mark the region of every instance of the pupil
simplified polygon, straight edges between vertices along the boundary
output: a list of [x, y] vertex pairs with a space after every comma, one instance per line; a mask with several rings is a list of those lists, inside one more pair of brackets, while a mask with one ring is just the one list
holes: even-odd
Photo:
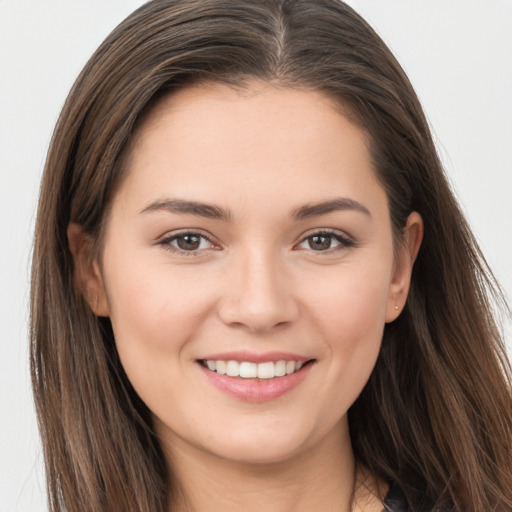
[[310, 247], [314, 250], [320, 250], [329, 249], [330, 247], [331, 240], [329, 236], [320, 235], [316, 235], [311, 238], [310, 243]]
[[200, 237], [193, 235], [183, 235], [177, 239], [177, 242], [180, 249], [187, 250], [193, 250], [198, 248], [200, 244]]

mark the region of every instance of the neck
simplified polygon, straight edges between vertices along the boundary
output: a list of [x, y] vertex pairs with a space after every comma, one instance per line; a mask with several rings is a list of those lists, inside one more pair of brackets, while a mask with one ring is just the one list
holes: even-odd
[[174, 486], [171, 508], [172, 512], [237, 512], [241, 510], [252, 512], [264, 510], [270, 512], [306, 512], [317, 510], [336, 512], [358, 510], [354, 503], [354, 490], [356, 486], [356, 467], [348, 433], [348, 426], [344, 423], [318, 444], [286, 459], [269, 463], [251, 463], [221, 458], [197, 448], [179, 439], [173, 439], [172, 450], [169, 445], [164, 447], [171, 470]]

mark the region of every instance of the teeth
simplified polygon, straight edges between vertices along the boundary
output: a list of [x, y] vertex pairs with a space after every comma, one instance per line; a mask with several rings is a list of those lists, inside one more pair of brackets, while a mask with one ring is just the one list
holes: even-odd
[[215, 361], [215, 369], [218, 374], [226, 374], [226, 362], [224, 361]]
[[284, 361], [277, 361], [275, 364], [275, 375], [279, 377], [282, 376], [286, 375], [286, 362]]
[[287, 375], [292, 373], [295, 371], [296, 363], [293, 361], [290, 361], [286, 362], [286, 373]]
[[249, 362], [242, 362], [239, 366], [239, 376], [245, 378], [256, 378], [258, 375], [258, 364]]
[[241, 362], [231, 360], [227, 361], [219, 360], [206, 360], [206, 365], [209, 370], [231, 377], [270, 379], [291, 374], [299, 370], [303, 367], [304, 363], [297, 361], [288, 361], [282, 360], [275, 362], [264, 362], [259, 364], [245, 361]]
[[275, 377], [275, 366], [274, 362], [266, 362], [264, 363], [259, 363], [258, 366], [258, 378], [263, 379], [270, 379]]
[[239, 376], [239, 363], [236, 361], [227, 361], [226, 366], [226, 375], [232, 377]]

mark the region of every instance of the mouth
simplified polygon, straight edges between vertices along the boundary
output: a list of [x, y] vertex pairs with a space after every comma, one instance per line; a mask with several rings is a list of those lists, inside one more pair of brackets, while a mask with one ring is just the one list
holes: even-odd
[[237, 360], [228, 358], [225, 354], [225, 359], [219, 358], [220, 354], [209, 358], [196, 360], [208, 382], [222, 392], [233, 398], [246, 402], [268, 402], [281, 397], [300, 385], [307, 377], [316, 360], [297, 357], [298, 359], [271, 357], [275, 360], [264, 360], [263, 356], [259, 357], [255, 356], [251, 357], [252, 361], [245, 360], [245, 357], [238, 357]]
[[221, 360], [204, 359], [198, 361], [202, 366], [212, 372], [229, 377], [244, 379], [268, 380], [283, 377], [294, 374], [306, 366], [313, 363], [313, 359], [302, 361], [289, 360], [267, 361], [257, 363], [249, 361]]

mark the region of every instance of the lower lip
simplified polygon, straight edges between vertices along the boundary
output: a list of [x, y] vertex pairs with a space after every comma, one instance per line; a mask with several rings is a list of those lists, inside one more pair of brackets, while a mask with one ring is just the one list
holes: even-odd
[[259, 380], [255, 379], [246, 379], [238, 377], [230, 377], [216, 373], [206, 368], [198, 363], [201, 369], [209, 381], [220, 390], [233, 397], [248, 402], [264, 402], [276, 399], [298, 386], [306, 377], [313, 363], [307, 364], [298, 371], [285, 376]]

